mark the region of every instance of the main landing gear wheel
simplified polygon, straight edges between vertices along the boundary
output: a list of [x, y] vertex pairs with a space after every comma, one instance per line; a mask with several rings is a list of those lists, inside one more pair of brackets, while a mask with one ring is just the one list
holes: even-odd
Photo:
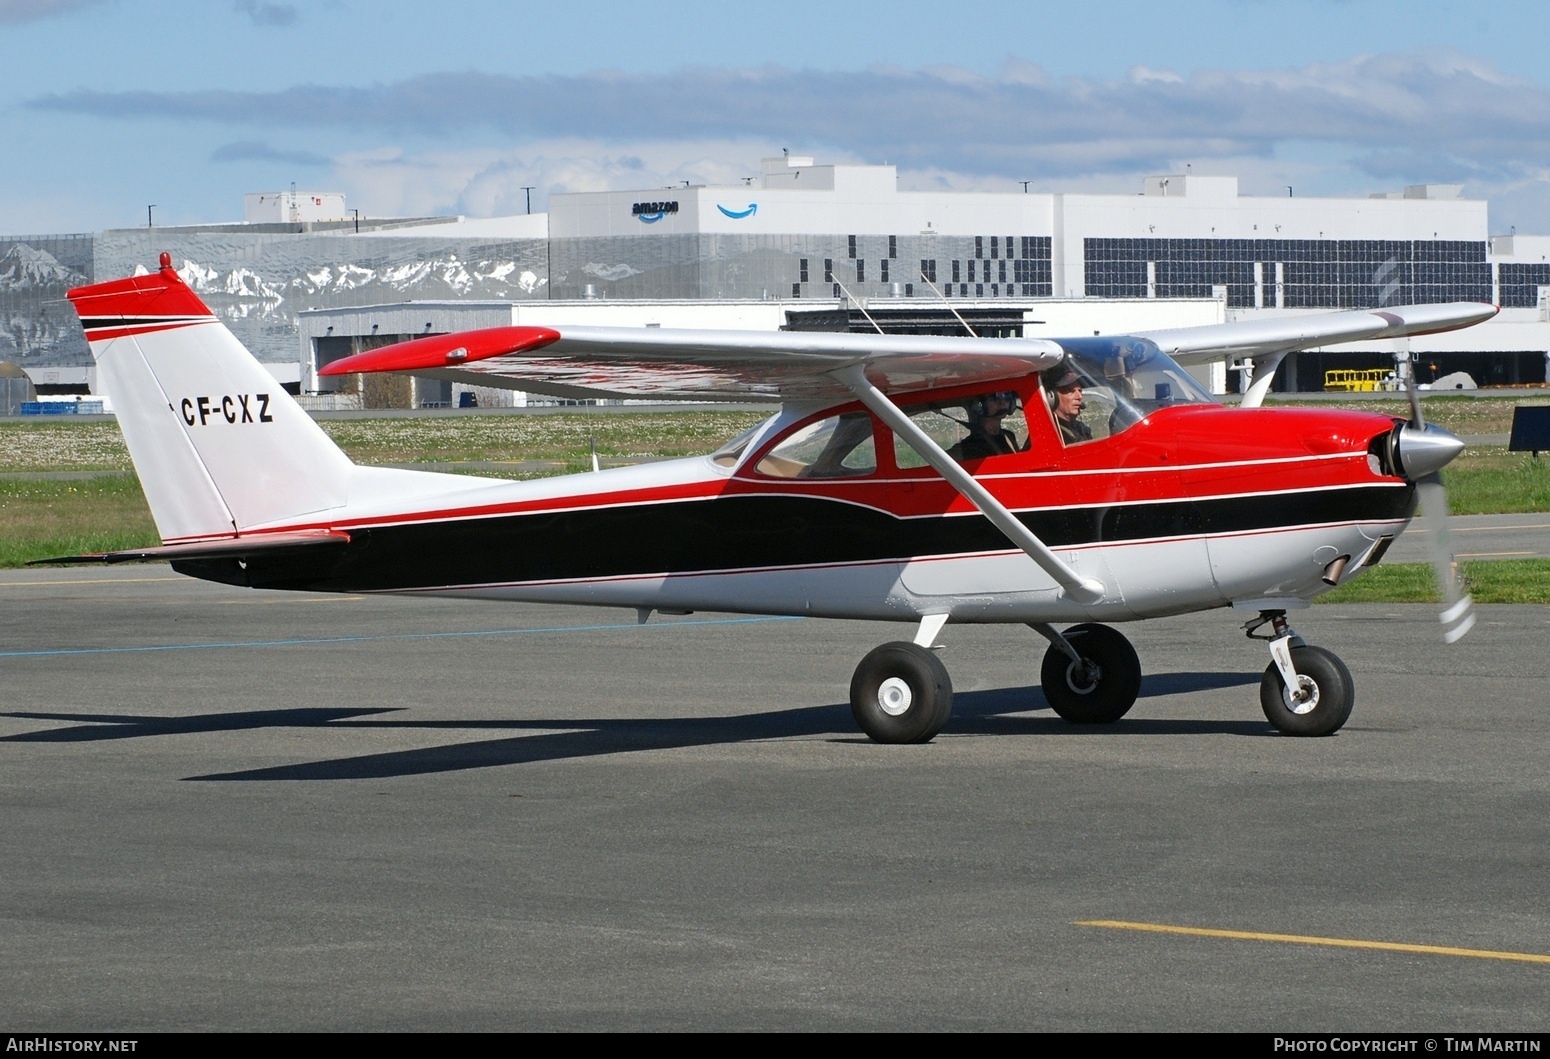
[[1088, 623], [1075, 626], [1064, 632], [1064, 637], [1082, 658], [1080, 663], [1074, 662], [1058, 644], [1052, 644], [1045, 654], [1041, 668], [1041, 686], [1046, 698], [1056, 713], [1066, 721], [1076, 724], [1108, 724], [1124, 716], [1135, 702], [1140, 690], [1141, 670], [1138, 656], [1126, 637], [1108, 626]]
[[939, 733], [950, 718], [952, 703], [951, 682], [945, 667], [932, 651], [909, 642], [892, 642], [873, 649], [858, 665], [851, 683], [851, 702], [853, 714], [859, 726], [874, 741], [891, 744], [926, 743]]
[[1354, 683], [1350, 672], [1338, 656], [1323, 648], [1303, 645], [1291, 647], [1292, 662], [1298, 677], [1299, 688], [1295, 692], [1289, 691], [1278, 667], [1271, 663], [1262, 678], [1260, 692], [1261, 705], [1267, 719], [1283, 734], [1298, 736], [1326, 736], [1338, 731], [1349, 717], [1354, 701]]

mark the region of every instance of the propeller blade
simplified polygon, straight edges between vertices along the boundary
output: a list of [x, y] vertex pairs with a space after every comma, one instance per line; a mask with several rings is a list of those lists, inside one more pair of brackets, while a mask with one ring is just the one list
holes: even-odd
[[1445, 644], [1454, 644], [1472, 629], [1476, 620], [1472, 610], [1472, 598], [1463, 588], [1449, 541], [1449, 511], [1446, 492], [1439, 470], [1461, 452], [1464, 446], [1456, 437], [1438, 427], [1429, 428], [1425, 425], [1413, 362], [1409, 354], [1408, 342], [1404, 340], [1395, 355], [1396, 366], [1403, 379], [1412, 414], [1410, 423], [1400, 429], [1399, 442], [1402, 463], [1409, 457], [1406, 472], [1416, 483], [1422, 519], [1432, 551], [1433, 566], [1442, 606], [1439, 616]]
[[1443, 606], [1439, 619], [1442, 625], [1444, 642], [1450, 644], [1457, 642], [1474, 626], [1476, 619], [1472, 611], [1472, 598], [1463, 588], [1449, 542], [1448, 523], [1449, 515], [1446, 491], [1439, 474], [1434, 472], [1420, 479], [1417, 484], [1422, 519], [1432, 550], [1434, 570]]

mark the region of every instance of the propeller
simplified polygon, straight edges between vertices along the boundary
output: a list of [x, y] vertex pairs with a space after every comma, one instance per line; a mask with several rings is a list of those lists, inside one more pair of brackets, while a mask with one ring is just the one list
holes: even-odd
[[1412, 413], [1410, 421], [1398, 428], [1396, 449], [1401, 472], [1416, 484], [1422, 521], [1432, 550], [1432, 561], [1443, 608], [1439, 615], [1445, 643], [1452, 644], [1469, 632], [1476, 620], [1472, 610], [1472, 597], [1464, 590], [1449, 543], [1449, 511], [1446, 490], [1439, 471], [1464, 449], [1463, 442], [1443, 428], [1425, 423], [1413, 368], [1407, 348], [1395, 354], [1397, 372], [1404, 381]]

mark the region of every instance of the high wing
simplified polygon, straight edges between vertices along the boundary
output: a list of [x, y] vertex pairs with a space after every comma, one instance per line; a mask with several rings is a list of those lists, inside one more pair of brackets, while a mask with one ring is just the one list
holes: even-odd
[[1456, 302], [1340, 312], [1281, 316], [1213, 325], [1143, 332], [1133, 336], [1153, 341], [1174, 360], [1187, 365], [1230, 357], [1265, 357], [1327, 344], [1406, 337], [1460, 329], [1492, 318], [1500, 309], [1488, 303]]
[[[1061, 340], [572, 326], [557, 327], [509, 326], [415, 339], [331, 362], [318, 371], [322, 377], [364, 372], [403, 371], [465, 384], [527, 391], [572, 399], [653, 397], [668, 400], [815, 400], [845, 398], [854, 392], [837, 374], [861, 364], [868, 379], [885, 393], [900, 394], [952, 385], [996, 382], [1040, 371], [1057, 363], [1064, 355]], [[1131, 339], [1147, 340], [1184, 365], [1229, 357], [1276, 358], [1290, 351], [1343, 342], [1397, 338], [1463, 328], [1495, 316], [1498, 307], [1482, 303], [1461, 302], [1269, 318], [1104, 337], [1118, 348]]]
[[360, 372], [401, 371], [473, 385], [506, 388], [580, 399], [603, 397], [717, 400], [810, 400], [850, 397], [853, 391], [833, 373], [863, 364], [867, 378], [885, 392], [902, 393], [958, 384], [989, 383], [1026, 375], [1057, 364], [1065, 353], [1057, 343], [1048, 340], [797, 332], [764, 332], [580, 326], [547, 327], [513, 326], [420, 338], [331, 362], [319, 370], [319, 376], [335, 376]]

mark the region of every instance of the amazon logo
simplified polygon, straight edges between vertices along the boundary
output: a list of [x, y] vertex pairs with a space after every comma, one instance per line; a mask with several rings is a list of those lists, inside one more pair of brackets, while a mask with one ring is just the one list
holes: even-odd
[[678, 214], [680, 204], [676, 201], [657, 201], [655, 202], [638, 202], [633, 204], [632, 213], [644, 223], [656, 223], [671, 214]]
[[718, 203], [717, 208], [723, 215], [731, 219], [743, 219], [754, 216], [757, 211], [757, 203], [750, 203], [745, 209], [739, 210], [734, 210], [722, 205]]

